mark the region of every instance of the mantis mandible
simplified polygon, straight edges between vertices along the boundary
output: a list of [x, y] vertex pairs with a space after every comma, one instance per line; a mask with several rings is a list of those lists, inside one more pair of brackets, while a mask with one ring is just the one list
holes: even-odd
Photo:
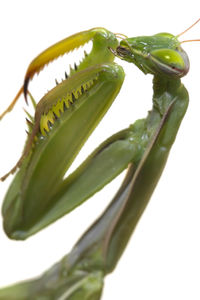
[[[0, 290], [0, 299], [71, 299], [96, 300], [101, 298], [104, 276], [113, 271], [154, 190], [164, 168], [167, 158], [188, 105], [188, 94], [180, 79], [189, 72], [189, 60], [178, 39], [183, 33], [176, 36], [166, 33], [130, 38], [123, 35], [115, 34], [103, 28], [94, 28], [73, 35], [48, 48], [33, 60], [27, 70], [24, 82], [13, 102], [1, 116], [1, 118], [12, 109], [19, 97], [23, 92], [26, 100], [29, 95], [35, 108], [35, 115], [27, 118], [28, 134], [22, 155], [16, 164], [1, 180], [5, 180], [10, 173], [17, 173], [5, 197], [3, 206], [4, 230], [11, 239], [26, 239], [77, 207], [102, 188], [127, 167], [127, 174], [120, 188], [105, 211], [80, 239], [69, 254], [39, 278]], [[119, 92], [124, 80], [124, 70], [114, 62], [115, 56], [135, 65], [145, 74], [153, 74], [153, 106], [146, 118], [138, 120], [128, 128], [116, 133], [105, 141], [71, 174], [65, 180], [63, 177], [87, 139], [110, 107]], [[29, 81], [49, 63], [58, 57], [92, 40], [93, 47], [90, 53], [86, 54], [82, 62], [74, 67], [61, 83], [50, 91], [36, 104], [28, 89]]]

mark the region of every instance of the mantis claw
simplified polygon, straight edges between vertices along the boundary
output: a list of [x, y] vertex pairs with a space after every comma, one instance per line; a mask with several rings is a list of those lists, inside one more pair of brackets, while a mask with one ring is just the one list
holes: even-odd
[[[29, 82], [33, 78], [36, 73], [39, 74], [42, 69], [51, 62], [57, 58], [69, 52], [82, 46], [91, 40], [93, 41], [94, 52], [96, 51], [95, 40], [96, 37], [101, 36], [104, 38], [105, 42], [108, 41], [111, 45], [115, 46], [119, 45], [115, 35], [103, 28], [94, 28], [87, 31], [83, 31], [73, 35], [53, 45], [44, 51], [35, 58], [30, 64], [26, 72], [23, 85], [12, 102], [9, 106], [0, 116], [0, 120], [9, 112], [11, 111], [23, 92], [26, 103], [28, 104], [28, 100], [27, 98]], [[105, 46], [103, 51], [97, 56], [98, 58], [94, 60], [92, 59], [88, 60], [88, 55], [85, 55], [85, 59], [80, 63], [79, 67], [75, 64], [74, 66], [75, 72], [77, 69], [82, 70], [87, 66], [91, 66], [95, 63], [109, 62], [114, 60], [108, 52]], [[72, 75], [74, 70], [71, 70]]]

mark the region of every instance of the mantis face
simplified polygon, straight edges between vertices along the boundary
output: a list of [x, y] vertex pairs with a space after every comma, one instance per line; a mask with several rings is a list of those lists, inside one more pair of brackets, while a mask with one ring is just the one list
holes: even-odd
[[186, 75], [189, 70], [189, 59], [185, 51], [181, 47], [177, 37], [171, 34], [167, 33], [161, 33], [151, 36], [144, 36], [132, 38], [123, 39], [120, 44], [116, 50], [117, 55], [124, 60], [128, 61], [133, 63], [146, 74], [148, 73], [164, 75], [172, 77], [182, 77]]

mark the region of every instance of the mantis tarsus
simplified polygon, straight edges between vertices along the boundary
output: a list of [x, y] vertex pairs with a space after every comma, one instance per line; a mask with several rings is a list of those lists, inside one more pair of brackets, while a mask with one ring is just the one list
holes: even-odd
[[[131, 38], [123, 36], [119, 43], [119, 34], [114, 34], [103, 28], [95, 28], [71, 36], [47, 49], [32, 61], [28, 68], [23, 86], [6, 112], [12, 109], [22, 91], [27, 99], [29, 80], [48, 63], [59, 56], [92, 40], [93, 46], [91, 53], [85, 56], [82, 62], [72, 70], [65, 80], [45, 95], [37, 105], [34, 117], [29, 116], [28, 125], [28, 137], [21, 157], [14, 168], [0, 179], [4, 180], [10, 174], [19, 169], [10, 187], [3, 204], [4, 230], [9, 237], [15, 239], [25, 239], [69, 212], [107, 184], [123, 170], [128, 167], [127, 175], [113, 200], [102, 216], [96, 221], [77, 243], [69, 254], [38, 279], [15, 285], [0, 291], [0, 299], [86, 299], [100, 299], [105, 275], [113, 271], [140, 217], [143, 212], [160, 177], [188, 104], [188, 93], [179, 79], [189, 71], [189, 61], [187, 55], [182, 48], [177, 36], [167, 33]], [[153, 74], [153, 107], [145, 119], [140, 119], [128, 128], [115, 134], [100, 145], [77, 170], [63, 180], [64, 175], [84, 143], [110, 106], [119, 92], [124, 79], [124, 70], [114, 62], [115, 56], [134, 64], [145, 74]]]

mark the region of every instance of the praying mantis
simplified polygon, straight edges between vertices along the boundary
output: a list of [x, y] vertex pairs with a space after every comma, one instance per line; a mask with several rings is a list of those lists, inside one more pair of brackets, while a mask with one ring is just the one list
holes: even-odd
[[[126, 246], [129, 239], [149, 200], [164, 168], [168, 155], [188, 106], [188, 94], [180, 79], [189, 71], [189, 60], [178, 39], [180, 35], [176, 36], [167, 33], [131, 38], [122, 35], [119, 43], [119, 34], [114, 34], [103, 28], [94, 28], [71, 36], [49, 48], [33, 60], [28, 68], [23, 85], [13, 102], [2, 116], [11, 109], [23, 91], [27, 101], [29, 80], [47, 64], [59, 56], [92, 40], [93, 46], [91, 53], [86, 55], [82, 62], [74, 67], [64, 80], [44, 96], [37, 105], [30, 94], [35, 110], [35, 116], [28, 119], [28, 137], [21, 157], [11, 171], [1, 177], [2, 182], [11, 173], [17, 172], [5, 198], [3, 206], [4, 228], [7, 235], [13, 239], [25, 239], [39, 231], [78, 206], [102, 188], [126, 168], [128, 168], [126, 177], [111, 203], [102, 215], [79, 240], [70, 253], [39, 278], [15, 285], [0, 291], [0, 299], [92, 299], [100, 299], [102, 291], [104, 276], [113, 271]], [[145, 74], [153, 74], [153, 107], [145, 119], [140, 119], [128, 128], [116, 133], [104, 142], [71, 174], [63, 181], [63, 177], [86, 140], [109, 108], [119, 92], [124, 80], [124, 70], [114, 62], [115, 56], [135, 65]]]

